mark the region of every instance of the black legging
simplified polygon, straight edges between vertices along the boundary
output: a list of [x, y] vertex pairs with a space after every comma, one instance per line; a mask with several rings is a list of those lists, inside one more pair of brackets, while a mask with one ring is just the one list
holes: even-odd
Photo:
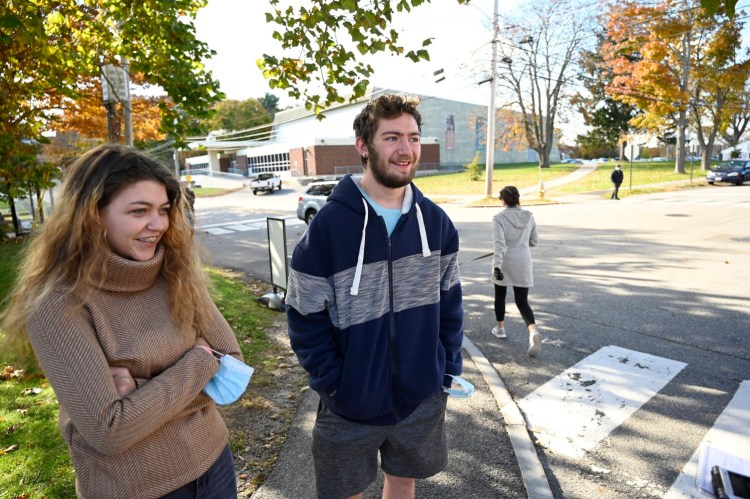
[[[519, 287], [513, 286], [515, 302], [519, 310], [526, 325], [535, 324], [534, 314], [528, 302], [528, 296], [529, 288], [523, 287]], [[502, 286], [495, 284], [495, 296], [494, 309], [497, 322], [505, 320], [505, 303], [507, 290], [507, 286]]]

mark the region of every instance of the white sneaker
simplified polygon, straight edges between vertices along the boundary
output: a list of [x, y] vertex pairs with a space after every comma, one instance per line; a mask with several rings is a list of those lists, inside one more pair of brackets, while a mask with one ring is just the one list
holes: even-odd
[[504, 327], [500, 328], [496, 327], [494, 327], [491, 332], [494, 336], [500, 339], [506, 339], [507, 337]]
[[537, 331], [533, 332], [535, 333], [530, 333], [529, 338], [529, 348], [527, 354], [531, 357], [537, 357], [539, 354], [541, 349], [542, 335]]

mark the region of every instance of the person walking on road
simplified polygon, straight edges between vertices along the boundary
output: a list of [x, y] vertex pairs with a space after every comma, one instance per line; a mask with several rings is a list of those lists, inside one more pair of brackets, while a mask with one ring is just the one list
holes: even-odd
[[614, 186], [614, 189], [610, 199], [615, 200], [619, 200], [618, 194], [620, 186], [622, 183], [624, 178], [624, 174], [621, 169], [619, 164], [616, 164], [615, 167], [611, 173], [610, 178]]
[[462, 372], [463, 308], [457, 259], [459, 247], [458, 231], [442, 209], [422, 195], [412, 182], [420, 157], [421, 117], [417, 109], [418, 101], [395, 95], [382, 95], [367, 104], [354, 121], [355, 142], [364, 170], [363, 176], [344, 176], [294, 249], [285, 299], [291, 345], [309, 376], [309, 384], [321, 397], [313, 433], [312, 449], [318, 497], [359, 497], [376, 478], [378, 457], [385, 475], [383, 498], [414, 498], [415, 480], [433, 476], [447, 467], [447, 443], [445, 426], [446, 394], [443, 390]]
[[508, 286], [513, 286], [515, 302], [528, 329], [529, 341], [528, 355], [532, 357], [539, 356], [542, 338], [537, 328], [533, 311], [528, 302], [529, 288], [533, 286], [533, 264], [530, 249], [538, 244], [537, 227], [532, 213], [520, 207], [520, 193], [515, 186], [506, 186], [500, 192], [499, 196], [506, 208], [493, 217], [493, 240], [494, 244], [493, 265], [493, 282], [495, 294], [494, 308], [497, 324], [491, 331], [494, 336], [501, 339], [508, 338], [504, 326], [506, 310], [505, 303]]

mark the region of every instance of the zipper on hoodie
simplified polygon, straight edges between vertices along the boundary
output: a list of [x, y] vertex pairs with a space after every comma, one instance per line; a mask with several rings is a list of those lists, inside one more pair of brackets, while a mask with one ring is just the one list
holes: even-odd
[[[388, 235], [387, 254], [388, 260], [389, 304], [389, 354], [391, 395], [391, 405], [393, 413], [398, 422], [401, 419], [396, 401], [397, 397], [397, 365], [396, 358], [397, 354], [396, 343], [396, 331], [393, 297], [394, 288], [393, 281], [392, 239]], [[384, 220], [380, 216], [381, 221], [385, 227]]]

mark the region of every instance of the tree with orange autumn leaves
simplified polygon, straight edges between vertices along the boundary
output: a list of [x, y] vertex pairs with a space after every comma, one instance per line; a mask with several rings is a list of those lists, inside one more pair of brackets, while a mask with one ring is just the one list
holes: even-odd
[[[86, 89], [81, 91], [77, 99], [65, 99], [59, 105], [60, 114], [52, 123], [52, 129], [56, 132], [64, 134], [77, 134], [89, 141], [83, 141], [83, 146], [87, 147], [92, 143], [103, 143], [108, 140], [107, 113], [102, 103], [101, 82], [97, 79], [90, 79], [80, 84]], [[133, 125], [133, 137], [135, 145], [142, 145], [153, 142], [166, 140], [167, 136], [160, 128], [161, 113], [159, 109], [159, 104], [168, 102], [167, 96], [155, 97], [142, 96], [132, 92], [130, 102]], [[70, 153], [75, 154], [79, 152], [75, 144], [71, 144], [67, 151], [61, 149], [53, 138], [52, 144], [45, 146], [45, 154], [52, 159], [59, 159], [61, 154]], [[117, 116], [122, 123], [123, 104], [119, 104], [117, 108]], [[136, 84], [140, 79], [136, 76], [133, 79]]]
[[671, 129], [675, 131], [676, 142], [675, 173], [685, 173], [687, 129], [692, 124], [704, 150], [703, 167], [709, 164], [712, 144], [716, 134], [726, 129], [732, 109], [732, 94], [741, 94], [748, 77], [748, 61], [738, 61], [740, 22], [728, 19], [722, 12], [711, 15], [689, 0], [678, 0], [646, 5], [635, 2], [612, 4], [605, 27], [605, 40], [600, 49], [603, 62], [613, 73], [613, 80], [607, 88], [608, 95], [645, 111], [630, 122], [636, 128], [656, 133]]
[[[121, 63], [123, 58], [128, 60], [131, 75], [142, 74], [148, 84], [159, 88], [169, 99], [158, 102], [161, 130], [179, 143], [192, 132], [197, 120], [209, 116], [212, 105], [223, 98], [217, 82], [201, 62], [215, 54], [206, 44], [197, 39], [193, 22], [198, 9], [205, 6], [206, 0], [96, 0], [84, 2], [77, 0], [7, 0], [0, 5], [0, 163], [0, 195], [11, 201], [29, 194], [28, 182], [50, 177], [29, 171], [44, 166], [28, 160], [35, 154], [26, 150], [47, 142], [46, 133], [51, 129], [60, 109], [87, 97], [88, 88], [82, 82], [98, 80], [104, 65]], [[32, 189], [45, 189], [51, 184], [46, 181]]]

